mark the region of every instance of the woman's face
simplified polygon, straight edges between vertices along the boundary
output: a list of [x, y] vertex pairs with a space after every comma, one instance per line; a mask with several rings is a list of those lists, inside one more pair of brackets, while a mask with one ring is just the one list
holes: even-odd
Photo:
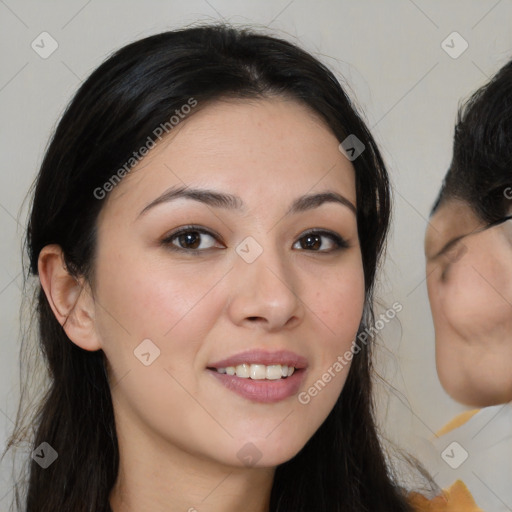
[[[141, 458], [153, 454], [191, 455], [233, 466], [274, 466], [293, 457], [326, 419], [341, 391], [350, 368], [333, 373], [332, 366], [350, 348], [360, 322], [364, 300], [364, 279], [355, 212], [356, 201], [354, 168], [338, 148], [338, 140], [323, 123], [297, 102], [281, 100], [233, 101], [211, 104], [177, 126], [109, 195], [98, 220], [98, 241], [94, 277], [95, 327], [108, 361], [118, 437], [129, 442]], [[306, 405], [297, 399], [300, 392], [306, 392], [331, 368], [331, 378]]]
[[457, 400], [468, 405], [485, 406], [512, 401], [512, 262], [512, 226], [510, 221], [470, 235], [449, 246], [448, 242], [485, 226], [466, 203], [452, 199], [440, 207], [432, 217], [425, 238], [427, 284], [436, 337], [436, 363], [440, 381], [451, 396]]

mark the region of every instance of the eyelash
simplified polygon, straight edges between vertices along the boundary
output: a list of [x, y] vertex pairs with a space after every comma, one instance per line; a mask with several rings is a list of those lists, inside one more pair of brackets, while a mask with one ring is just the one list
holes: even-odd
[[[193, 225], [189, 225], [178, 229], [164, 238], [161, 242], [161, 244], [170, 250], [180, 252], [196, 255], [211, 249], [189, 249], [177, 246], [171, 242], [175, 239], [182, 235], [192, 232], [207, 235], [218, 240], [221, 237], [215, 233], [198, 226]], [[308, 252], [315, 252], [321, 254], [329, 254], [349, 248], [349, 243], [342, 237], [332, 232], [324, 230], [311, 230], [304, 233], [299, 237], [298, 241], [309, 236], [324, 236], [329, 238], [335, 243], [335, 248], [328, 250], [316, 250], [300, 249]]]

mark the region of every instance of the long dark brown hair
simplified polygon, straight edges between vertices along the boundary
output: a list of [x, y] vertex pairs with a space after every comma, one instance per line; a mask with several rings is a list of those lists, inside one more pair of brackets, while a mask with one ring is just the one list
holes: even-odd
[[[150, 136], [193, 96], [199, 109], [220, 98], [244, 98], [287, 97], [303, 103], [324, 120], [340, 142], [352, 134], [364, 144], [364, 151], [354, 161], [357, 201], [357, 223], [364, 270], [366, 299], [360, 333], [373, 322], [373, 295], [375, 276], [385, 244], [390, 215], [390, 190], [387, 172], [375, 141], [335, 76], [314, 57], [287, 41], [248, 29], [237, 29], [224, 25], [207, 25], [162, 33], [134, 42], [114, 53], [83, 83], [60, 120], [44, 158], [35, 184], [26, 240], [28, 261], [26, 278], [36, 280], [32, 310], [37, 324], [39, 353], [46, 364], [48, 385], [37, 406], [23, 411], [30, 412], [29, 423], [22, 422], [21, 406], [8, 449], [32, 432], [29, 446], [33, 449], [46, 441], [58, 454], [58, 460], [45, 470], [29, 458], [26, 483], [18, 481], [15, 494], [16, 509], [31, 512], [96, 512], [109, 510], [109, 494], [117, 478], [119, 457], [113, 409], [103, 351], [87, 352], [71, 342], [55, 317], [37, 279], [39, 253], [48, 243], [61, 246], [69, 273], [91, 280], [96, 246], [96, 222], [103, 203], [94, 195]], [[409, 511], [403, 491], [392, 481], [378, 437], [373, 415], [371, 343], [362, 345], [353, 362], [343, 391], [329, 416], [300, 452], [277, 468], [271, 495], [270, 512]]]

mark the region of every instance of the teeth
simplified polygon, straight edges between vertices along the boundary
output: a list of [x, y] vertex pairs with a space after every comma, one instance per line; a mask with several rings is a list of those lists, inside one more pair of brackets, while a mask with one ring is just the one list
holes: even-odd
[[[252, 364], [251, 366], [250, 364], [250, 378], [253, 379], [257, 380], [261, 380], [266, 378], [266, 369], [265, 365], [256, 364]], [[237, 374], [238, 376], [238, 371]]]
[[262, 364], [242, 364], [240, 365], [223, 368], [218, 368], [216, 372], [223, 374], [231, 375], [231, 376], [235, 375], [240, 378], [250, 378], [254, 380], [277, 380], [283, 378], [289, 377], [294, 374], [295, 369], [293, 366], [281, 365], [271, 365], [267, 366]]
[[276, 380], [281, 378], [282, 374], [281, 365], [271, 365], [267, 367], [266, 368], [266, 376], [265, 374], [266, 379], [271, 380]]
[[236, 375], [241, 378], [248, 378], [251, 376], [250, 367], [255, 365], [242, 364], [237, 366], [236, 367]]

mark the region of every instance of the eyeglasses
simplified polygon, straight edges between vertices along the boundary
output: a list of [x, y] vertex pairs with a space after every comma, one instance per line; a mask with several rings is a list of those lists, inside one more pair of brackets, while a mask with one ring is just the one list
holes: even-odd
[[432, 259], [436, 259], [442, 255], [447, 255], [450, 260], [455, 261], [460, 258], [460, 257], [465, 251], [454, 250], [457, 244], [463, 239], [469, 236], [477, 234], [499, 225], [511, 219], [512, 219], [512, 214], [507, 216], [503, 217], [476, 229], [468, 233], [459, 236], [453, 239], [444, 246]]

